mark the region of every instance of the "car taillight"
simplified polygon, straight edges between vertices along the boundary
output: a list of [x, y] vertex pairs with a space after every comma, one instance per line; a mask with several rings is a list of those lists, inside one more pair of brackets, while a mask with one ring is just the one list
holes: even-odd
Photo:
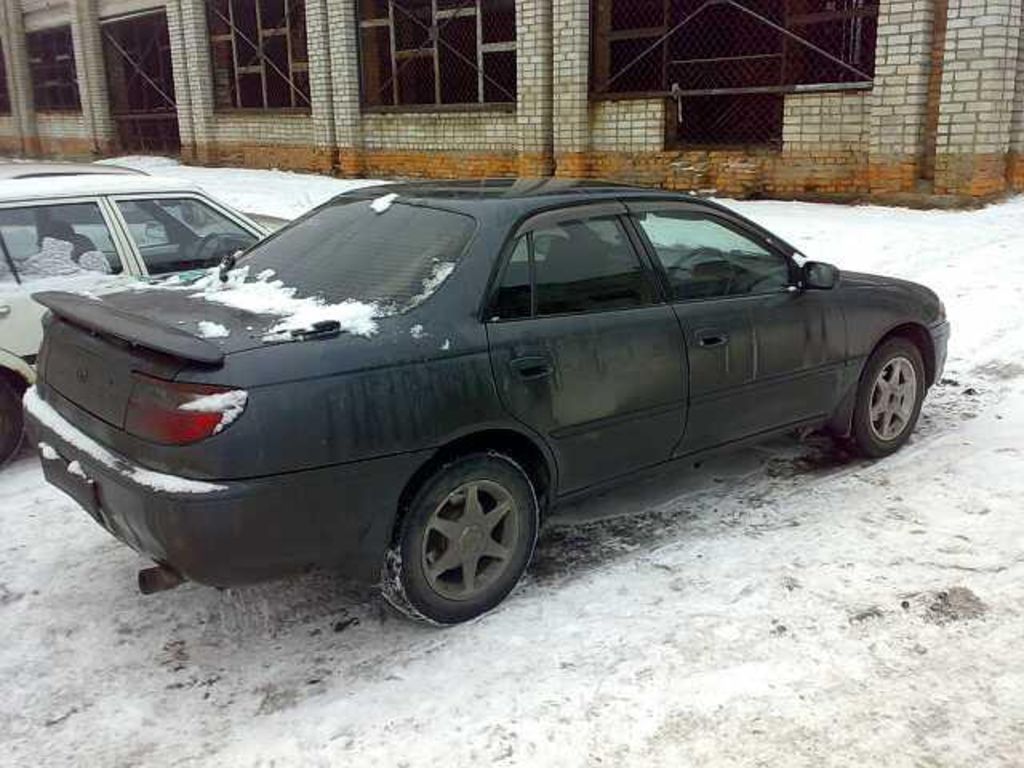
[[[216, 409], [195, 409], [188, 406], [210, 396], [222, 397], [238, 391], [230, 388], [212, 385], [172, 382], [135, 372], [133, 387], [127, 410], [125, 428], [128, 433], [149, 441], [169, 445], [185, 445], [205, 439], [218, 432], [226, 425], [224, 412]], [[242, 404], [244, 408], [244, 393], [242, 393]]]

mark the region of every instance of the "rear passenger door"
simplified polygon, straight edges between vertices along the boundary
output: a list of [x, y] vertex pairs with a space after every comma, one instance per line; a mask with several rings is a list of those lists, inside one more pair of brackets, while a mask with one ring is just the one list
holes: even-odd
[[685, 336], [690, 369], [690, 414], [684, 437], [676, 453], [688, 453], [824, 417], [835, 407], [845, 331], [840, 308], [833, 306], [826, 292], [806, 292], [799, 289], [798, 269], [789, 256], [743, 222], [703, 206], [660, 202], [630, 204], [634, 222], [660, 267]]
[[639, 252], [622, 216], [625, 210], [621, 204], [601, 204], [543, 214], [525, 223], [510, 248], [488, 316], [487, 330], [495, 379], [505, 407], [520, 421], [545, 438], [555, 454], [560, 474], [560, 493], [573, 491], [668, 459], [681, 434], [685, 416], [686, 374], [681, 331], [672, 310], [664, 303], [648, 264]]

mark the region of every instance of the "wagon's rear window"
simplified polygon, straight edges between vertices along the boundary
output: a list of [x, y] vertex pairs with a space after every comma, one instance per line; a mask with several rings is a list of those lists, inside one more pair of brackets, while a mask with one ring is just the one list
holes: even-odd
[[334, 304], [348, 299], [393, 305], [400, 309], [417, 303], [434, 291], [453, 269], [474, 229], [474, 220], [466, 215], [380, 198], [376, 202], [377, 211], [368, 199], [339, 198], [289, 226], [249, 251], [240, 264], [248, 266], [253, 277], [268, 268], [287, 286], [296, 288], [300, 296], [320, 296]]

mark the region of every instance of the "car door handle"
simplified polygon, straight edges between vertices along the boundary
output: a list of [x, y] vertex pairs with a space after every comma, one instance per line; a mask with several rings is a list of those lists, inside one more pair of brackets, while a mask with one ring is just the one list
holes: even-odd
[[513, 372], [522, 380], [531, 380], [543, 378], [552, 374], [553, 370], [553, 366], [549, 358], [542, 356], [533, 355], [510, 359], [509, 365]]
[[0, 318], [8, 317], [11, 313], [11, 307], [7, 305], [0, 305]]
[[700, 347], [705, 348], [712, 348], [726, 345], [729, 339], [727, 334], [723, 332], [714, 330], [707, 330], [705, 331], [700, 331], [696, 334]]

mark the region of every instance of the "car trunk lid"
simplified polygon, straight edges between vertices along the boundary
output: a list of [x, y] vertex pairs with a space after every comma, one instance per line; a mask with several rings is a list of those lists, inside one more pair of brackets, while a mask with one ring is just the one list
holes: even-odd
[[[212, 304], [174, 291], [128, 291], [99, 298], [60, 292], [37, 293], [32, 298], [52, 311], [40, 360], [40, 379], [65, 401], [116, 428], [123, 429], [136, 373], [171, 381], [185, 369], [205, 370], [220, 368], [227, 354], [257, 346], [275, 320]], [[200, 323], [210, 323], [217, 331], [212, 338], [204, 338], [199, 328]], [[60, 411], [63, 404], [58, 402], [54, 404]]]

